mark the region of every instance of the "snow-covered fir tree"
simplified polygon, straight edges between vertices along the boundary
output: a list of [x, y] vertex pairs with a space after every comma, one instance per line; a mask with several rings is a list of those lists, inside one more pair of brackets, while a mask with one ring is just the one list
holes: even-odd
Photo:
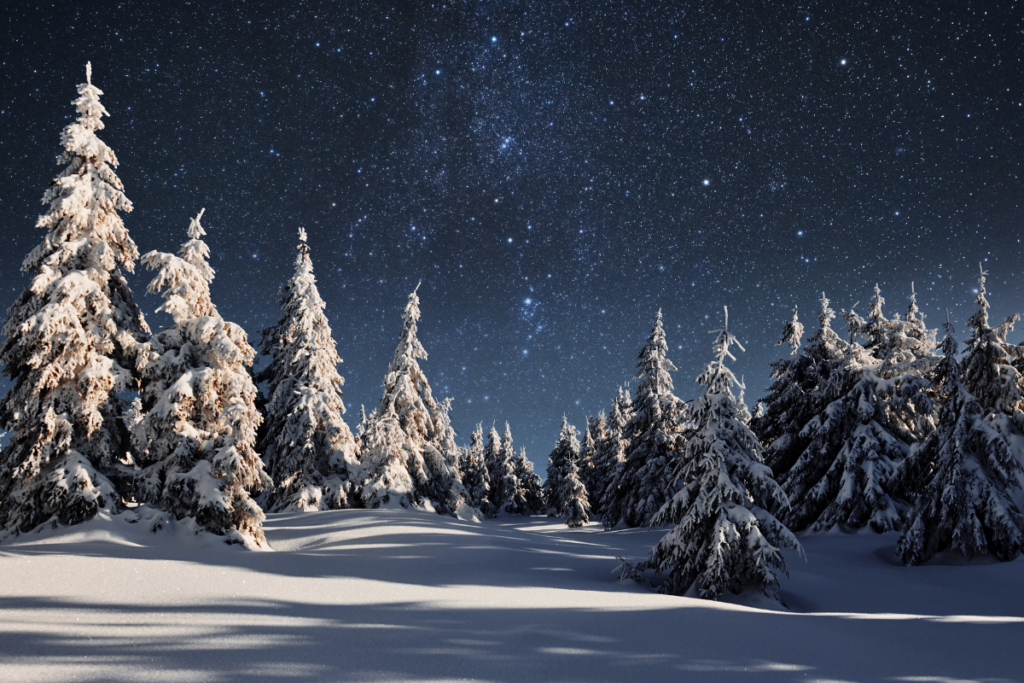
[[882, 362], [878, 372], [882, 378], [891, 382], [893, 386], [888, 392], [891, 417], [901, 438], [912, 444], [925, 439], [935, 428], [938, 408], [932, 384], [929, 377], [939, 359], [934, 355], [935, 343], [935, 331], [927, 329], [916, 303], [916, 293], [911, 283], [910, 305], [904, 318], [896, 317], [891, 321], [884, 344], [878, 346], [883, 352], [875, 356]]
[[305, 231], [300, 228], [295, 273], [283, 288], [280, 302], [283, 312], [276, 326], [264, 330], [260, 348], [272, 361], [257, 377], [267, 382], [266, 427], [263, 438], [258, 445], [274, 482], [267, 503], [269, 511], [337, 509], [347, 507], [352, 493], [352, 473], [358, 473], [357, 443], [343, 417], [345, 410], [341, 388], [344, 382], [336, 367], [341, 362], [316, 284]]
[[740, 411], [731, 390], [737, 380], [724, 363], [726, 357], [734, 359], [729, 349], [733, 345], [743, 348], [728, 330], [728, 314], [725, 310], [725, 328], [715, 331], [714, 351], [716, 359], [704, 368], [696, 380], [705, 390], [695, 402], [692, 415], [694, 426], [683, 455], [674, 460], [674, 475], [684, 486], [660, 509], [652, 522], [657, 525], [674, 525], [636, 570], [652, 569], [664, 576], [663, 592], [682, 595], [693, 588], [700, 598], [717, 600], [726, 589], [736, 593], [750, 586], [775, 599], [779, 586], [776, 571], [788, 571], [779, 547], [788, 547], [803, 552], [796, 538], [769, 510], [786, 508], [786, 496], [762, 460], [762, 445], [739, 417]]
[[249, 371], [256, 354], [242, 328], [221, 318], [211, 300], [209, 284], [215, 273], [206, 261], [210, 251], [202, 240], [201, 211], [188, 228], [189, 239], [181, 248], [178, 256], [151, 250], [141, 260], [157, 273], [147, 291], [163, 296], [164, 302], [157, 310], [171, 315], [174, 324], [153, 337], [151, 357], [142, 375], [141, 418], [134, 427], [133, 438], [139, 470], [135, 487], [140, 501], [156, 505], [179, 519], [190, 518], [207, 531], [228, 537], [228, 541], [265, 546], [262, 528], [263, 512], [249, 494], [272, 484], [255, 449], [256, 431], [262, 419], [255, 405], [257, 390]]
[[841, 364], [846, 345], [830, 326], [835, 314], [826, 295], [822, 293], [818, 315], [819, 329], [808, 340], [804, 347], [800, 349], [800, 338], [803, 333], [803, 325], [798, 321], [796, 308], [791, 320], [785, 324], [779, 345], [785, 344], [791, 347], [791, 356], [772, 362], [772, 383], [762, 401], [764, 413], [761, 417], [752, 420], [751, 427], [765, 447], [765, 460], [779, 480], [790, 469], [807, 447], [810, 438], [802, 432], [803, 428], [834, 399], [840, 389], [833, 377], [834, 372]]
[[1010, 416], [1024, 409], [1024, 380], [1017, 366], [1024, 366], [1024, 348], [1007, 343], [1006, 339], [1019, 317], [1014, 313], [996, 327], [990, 327], [988, 315], [989, 306], [985, 284], [987, 273], [980, 269], [977, 301], [978, 309], [967, 321], [973, 335], [966, 341], [967, 347], [966, 354], [962, 362], [962, 382], [966, 390], [976, 398], [985, 411]]
[[375, 508], [386, 503], [404, 506], [422, 506], [428, 499], [438, 513], [454, 515], [464, 498], [465, 493], [454, 464], [457, 455], [447, 429], [447, 407], [434, 400], [429, 382], [417, 362], [428, 357], [417, 336], [417, 323], [420, 317], [418, 287], [410, 295], [404, 311], [404, 324], [398, 345], [384, 381], [384, 392], [380, 404], [367, 428], [362, 455], [364, 478], [362, 501], [368, 507]]
[[[923, 443], [915, 445], [909, 457], [899, 465], [890, 482], [892, 489], [916, 502], [895, 550], [905, 564], [914, 565], [924, 563], [937, 552], [949, 549], [968, 557], [989, 553], [1003, 560], [1016, 559], [1024, 545], [1024, 516], [1013, 499], [1021, 497], [1020, 476], [1024, 471], [1012, 445], [1021, 436], [1007, 433], [1007, 425], [996, 416], [988, 416], [979, 401], [967, 391], [960, 379], [960, 366], [956, 358], [958, 347], [947, 319], [946, 333], [942, 343], [943, 358], [937, 367], [933, 378], [942, 400], [938, 426]], [[975, 321], [975, 334], [986, 334], [979, 316]], [[988, 305], [979, 289], [979, 303], [983, 309]]]
[[667, 347], [660, 309], [655, 324], [647, 342], [639, 354], [638, 371], [634, 378], [640, 379], [633, 402], [634, 414], [626, 426], [624, 436], [629, 445], [626, 460], [616, 468], [610, 488], [614, 495], [604, 501], [603, 522], [607, 529], [623, 524], [632, 527], [649, 525], [655, 514], [673, 496], [675, 485], [665, 466], [674, 458], [679, 447], [687, 411], [686, 404], [672, 394], [673, 384], [669, 372], [676, 369], [667, 356]]
[[588, 418], [588, 429], [581, 448], [580, 478], [588, 492], [588, 497], [592, 511], [597, 512], [597, 500], [607, 483], [605, 470], [601, 466], [601, 455], [598, 450], [608, 437], [607, 420], [602, 410], [595, 418]]
[[570, 461], [578, 462], [580, 450], [579, 442], [577, 437], [578, 431], [568, 421], [564, 415], [558, 440], [548, 459], [547, 475], [543, 487], [544, 495], [548, 506], [549, 514], [555, 516], [564, 516], [568, 502], [565, 496], [567, 490], [561, 485]]
[[470, 443], [464, 454], [461, 466], [463, 484], [469, 504], [477, 509], [487, 517], [493, 515], [494, 509], [490, 499], [489, 475], [486, 468], [483, 439], [482, 425], [478, 424], [470, 436]]
[[113, 169], [119, 164], [113, 151], [96, 135], [107, 112], [100, 102], [101, 91], [91, 83], [91, 65], [86, 65], [86, 83], [78, 85], [77, 119], [62, 131], [63, 151], [57, 162], [66, 164], [41, 199], [49, 208], [35, 224], [48, 233], [23, 261], [22, 269], [32, 280], [8, 310], [0, 359], [13, 386], [0, 402], [0, 426], [9, 432], [9, 441], [0, 453], [0, 533], [26, 531], [48, 521], [73, 525], [91, 518], [102, 508], [117, 510], [126, 491], [128, 435], [122, 418], [125, 408], [119, 394], [134, 389], [146, 352], [145, 338], [149, 331], [121, 270], [132, 272], [139, 253], [119, 215], [133, 210]]
[[596, 444], [595, 465], [596, 477], [600, 482], [600, 491], [589, 491], [592, 508], [603, 517], [606, 501], [616, 498], [618, 483], [615, 477], [617, 470], [626, 458], [628, 443], [625, 437], [625, 427], [633, 416], [632, 401], [628, 391], [625, 387], [619, 387], [617, 396], [614, 400], [606, 424], [605, 437]]
[[799, 435], [806, 444], [793, 466], [777, 475], [792, 504], [782, 518], [789, 527], [798, 531], [811, 527], [816, 531], [829, 529], [838, 524], [846, 528], [859, 528], [869, 524], [878, 532], [896, 529], [900, 523], [899, 507], [886, 491], [887, 482], [894, 468], [907, 454], [909, 447], [892, 418], [888, 403], [893, 384], [879, 377], [880, 362], [857, 342], [846, 345], [844, 356], [833, 362], [829, 374], [829, 393], [837, 387], [839, 396], [805, 425]]
[[544, 495], [541, 478], [535, 473], [532, 462], [527, 458], [525, 448], [520, 448], [516, 461], [516, 476], [522, 487], [526, 506], [525, 514], [531, 515], [542, 514], [547, 506]]
[[490, 497], [495, 515], [502, 509], [503, 502], [500, 489], [503, 473], [500, 472], [501, 466], [500, 460], [501, 456], [501, 438], [493, 423], [488, 432], [484, 448], [484, 460], [488, 474]]
[[570, 458], [566, 460], [565, 466], [560, 483], [560, 490], [557, 498], [564, 501], [564, 510], [562, 515], [568, 528], [577, 528], [586, 525], [589, 521], [591, 513], [586, 487], [579, 477], [577, 461]]
[[505, 429], [500, 441], [499, 447], [497, 476], [492, 475], [492, 479], [498, 483], [493, 500], [496, 506], [500, 511], [510, 514], [529, 514], [529, 509], [523, 486], [517, 475], [517, 458], [509, 425], [506, 421]]

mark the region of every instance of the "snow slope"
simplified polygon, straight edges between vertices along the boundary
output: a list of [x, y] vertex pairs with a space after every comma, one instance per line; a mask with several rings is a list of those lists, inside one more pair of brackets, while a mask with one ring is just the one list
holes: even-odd
[[639, 585], [615, 581], [616, 555], [641, 556], [662, 533], [648, 530], [601, 531], [597, 524], [569, 531], [559, 520], [506, 518], [476, 523], [405, 510], [345, 511], [268, 515], [266, 534], [275, 551], [249, 552], [173, 525], [155, 534], [121, 516], [25, 536], [0, 544], [0, 681], [442, 681], [751, 681], [960, 681], [1024, 679], [1018, 648], [1024, 643], [1024, 562], [956, 561], [945, 555], [927, 566], [906, 569], [891, 559], [896, 535], [834, 533], [801, 537], [809, 558], [806, 565], [788, 553], [793, 578], [782, 582], [789, 613], [748, 594], [732, 605], [658, 595]]

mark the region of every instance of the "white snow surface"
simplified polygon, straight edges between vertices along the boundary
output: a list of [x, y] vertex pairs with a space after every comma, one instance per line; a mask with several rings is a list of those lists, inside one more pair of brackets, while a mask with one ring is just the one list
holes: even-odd
[[272, 551], [252, 551], [230, 546], [190, 525], [165, 521], [160, 532], [149, 531], [162, 514], [144, 507], [116, 516], [105, 515], [79, 526], [23, 535], [0, 545], [0, 681], [492, 681], [514, 683], [541, 681], [967, 681], [1024, 679], [1018, 652], [1024, 635], [1024, 560], [1006, 563], [941, 554], [925, 566], [906, 568], [892, 559], [897, 533], [801, 534], [808, 562], [786, 551], [792, 578], [782, 577], [782, 595], [791, 611], [754, 594], [732, 596], [724, 603], [661, 595], [632, 582], [616, 581], [617, 555], [643, 556], [665, 531], [628, 529], [604, 532], [597, 523], [568, 530], [559, 519], [511, 517], [472, 522], [402, 508], [269, 514], [264, 527]]

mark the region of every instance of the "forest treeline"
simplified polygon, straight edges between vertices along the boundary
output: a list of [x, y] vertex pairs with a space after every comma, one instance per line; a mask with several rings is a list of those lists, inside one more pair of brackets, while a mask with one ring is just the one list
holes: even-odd
[[[564, 418], [543, 482], [505, 424], [504, 434], [477, 426], [466, 446], [457, 445], [448, 400], [436, 399], [418, 362], [427, 356], [417, 336], [419, 289], [410, 294], [380, 403], [351, 429], [346, 422], [337, 349], [317, 286], [305, 231], [299, 230], [294, 273], [281, 290], [279, 320], [252, 345], [243, 328], [221, 318], [208, 287], [214, 278], [200, 210], [177, 254], [152, 251], [141, 255], [120, 218], [133, 208], [116, 173], [117, 156], [97, 135], [106, 114], [87, 65], [87, 82], [78, 86], [77, 119], [61, 133], [63, 169], [43, 195], [48, 211], [37, 221], [47, 234], [22, 265], [31, 282], [7, 311], [0, 361], [14, 385], [0, 401], [0, 424], [9, 438], [0, 453], [0, 535], [22, 534], [46, 524], [77, 524], [99, 513], [146, 505], [173, 519], [251, 547], [265, 546], [264, 512], [308, 511], [389, 505], [424, 508], [467, 519], [505, 515], [557, 514], [572, 528], [600, 519], [605, 528], [661, 526], [667, 533], [641, 562], [622, 561], [622, 577], [656, 582], [661, 591], [711, 598], [752, 587], [776, 597], [784, 547], [803, 553], [795, 533], [839, 528], [900, 532], [896, 552], [905, 564], [922, 564], [941, 550], [1013, 560], [1024, 544], [1024, 377], [1024, 348], [1006, 341], [1017, 316], [991, 325], [983, 271], [962, 352], [948, 319], [941, 338], [925, 325], [912, 292], [907, 312], [887, 318], [878, 287], [865, 315], [843, 310], [844, 336], [832, 329], [836, 315], [823, 293], [814, 332], [806, 338], [795, 308], [780, 340], [791, 352], [771, 365], [772, 385], [751, 412], [727, 362], [742, 345], [728, 330], [728, 310], [697, 380], [702, 393], [690, 403], [676, 397], [660, 311], [639, 356], [633, 393], [621, 387], [608, 412], [589, 418], [582, 435]], [[160, 296], [172, 324], [152, 333], [123, 276], [140, 264], [154, 273], [147, 291]], [[262, 372], [252, 372], [257, 351], [270, 358]]]

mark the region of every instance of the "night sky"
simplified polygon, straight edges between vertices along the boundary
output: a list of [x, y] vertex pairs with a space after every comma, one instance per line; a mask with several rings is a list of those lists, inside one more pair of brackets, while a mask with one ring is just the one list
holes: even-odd
[[[659, 308], [663, 310], [678, 396], [691, 399], [724, 304], [730, 308], [730, 327], [747, 348], [732, 368], [746, 378], [749, 404], [768, 386], [768, 361], [788, 351], [774, 345], [795, 304], [810, 334], [823, 289], [838, 311], [859, 301], [863, 313], [877, 281], [891, 313], [905, 310], [912, 280], [932, 328], [948, 306], [963, 338], [980, 260], [986, 263], [994, 317], [1024, 310], [1021, 237], [1024, 134], [1024, 8], [1018, 2], [513, 2], [383, 3], [161, 3], [59, 3], [45, 7], [9, 6], [0, 20], [0, 158], [6, 175], [0, 187], [0, 303], [6, 308], [27, 284], [19, 263], [44, 235], [34, 225], [44, 190], [60, 169], [53, 162], [88, 60], [110, 116], [100, 136], [120, 157], [119, 175], [136, 209], [124, 219], [140, 250], [176, 251], [191, 218], [203, 207], [216, 276], [211, 292], [223, 316], [242, 325], [252, 338], [278, 318], [277, 291], [293, 271], [297, 227], [307, 228], [318, 282], [341, 354], [349, 425], [355, 427], [360, 403], [375, 409], [399, 332], [406, 295], [422, 280], [420, 337], [431, 358], [422, 364], [436, 395], [454, 397], [453, 418], [463, 444], [476, 422], [510, 421], [515, 439], [543, 469], [564, 412], [579, 428], [588, 414], [609, 408], [617, 386], [628, 379]], [[140, 268], [129, 280], [152, 327], [170, 324], [143, 291], [152, 275]]]

